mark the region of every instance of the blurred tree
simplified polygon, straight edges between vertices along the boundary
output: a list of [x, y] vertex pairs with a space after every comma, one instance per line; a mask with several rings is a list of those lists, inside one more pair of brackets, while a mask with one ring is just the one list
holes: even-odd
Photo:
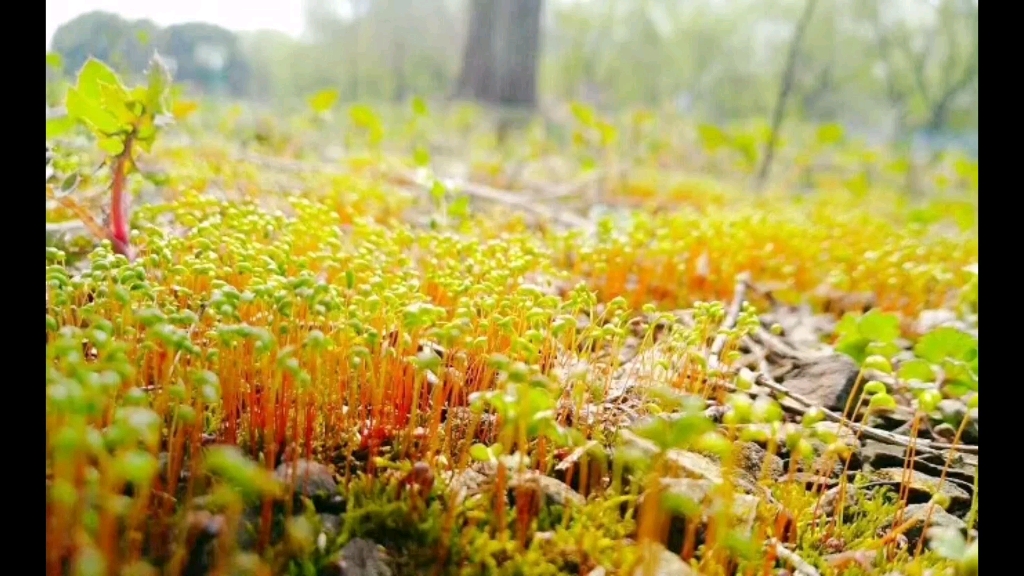
[[107, 63], [125, 74], [137, 74], [142, 72], [148, 64], [152, 49], [149, 44], [159, 28], [153, 22], [146, 20], [128, 21], [115, 14], [99, 11], [93, 11], [79, 16], [58, 27], [53, 36], [51, 49], [63, 56], [65, 73], [72, 74], [77, 72], [89, 57], [94, 57]]
[[325, 71], [317, 76], [330, 78], [328, 85], [338, 86], [344, 99], [383, 100], [401, 100], [411, 94], [429, 95], [445, 90], [456, 66], [460, 41], [455, 15], [447, 0], [305, 0], [305, 7], [309, 44], [316, 67]]
[[175, 68], [175, 80], [194, 83], [206, 91], [216, 94], [226, 94], [238, 97], [250, 94], [251, 68], [240, 48], [238, 40], [234, 33], [221, 27], [204, 23], [188, 23], [166, 27], [160, 34], [159, 45], [162, 53], [173, 61]]
[[531, 108], [537, 104], [537, 69], [540, 50], [540, 34], [543, 0], [473, 0], [470, 7], [469, 34], [464, 50], [463, 65], [456, 91], [456, 97], [473, 99], [489, 103]]
[[940, 0], [933, 4], [927, 2], [923, 13], [909, 12], [897, 4], [882, 3], [878, 0], [861, 0], [858, 4], [859, 16], [872, 27], [876, 53], [879, 60], [879, 74], [883, 79], [886, 95], [896, 114], [896, 139], [905, 140], [916, 130], [922, 128], [934, 132], [947, 128], [953, 109], [966, 107], [976, 109], [978, 66], [978, 4], [976, 0]]

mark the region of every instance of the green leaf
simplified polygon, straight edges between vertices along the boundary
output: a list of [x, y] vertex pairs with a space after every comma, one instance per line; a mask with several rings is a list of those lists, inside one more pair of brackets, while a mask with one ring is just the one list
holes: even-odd
[[199, 106], [198, 102], [186, 100], [177, 99], [173, 102], [170, 113], [175, 119], [180, 120], [185, 119], [197, 110]]
[[123, 139], [117, 136], [103, 138], [98, 141], [98, 145], [103, 151], [112, 156], [120, 155], [124, 150], [124, 143]]
[[876, 310], [871, 310], [859, 319], [858, 324], [858, 328], [860, 335], [872, 341], [881, 342], [891, 342], [900, 337], [900, 327], [898, 318], [894, 315], [881, 313]]
[[70, 193], [78, 185], [79, 177], [78, 173], [72, 173], [67, 176], [61, 183], [60, 188], [61, 192], [65, 194]]
[[60, 54], [55, 52], [47, 52], [46, 57], [46, 64], [53, 69], [60, 71], [63, 67], [63, 60]]
[[[65, 104], [68, 116], [84, 123], [97, 132], [104, 135], [114, 134], [122, 130], [123, 126], [114, 115], [101, 107], [96, 100], [89, 99], [77, 89], [72, 87], [68, 89]], [[96, 91], [99, 95], [99, 86], [96, 86]]]
[[484, 462], [491, 461], [493, 458], [489, 449], [484, 444], [476, 443], [470, 447], [469, 451], [470, 457], [477, 461]]
[[673, 448], [672, 443], [671, 431], [665, 419], [654, 417], [650, 417], [634, 426], [632, 432], [642, 438], [651, 441], [661, 449]]
[[869, 342], [865, 347], [865, 353], [868, 355], [879, 355], [887, 358], [891, 358], [899, 354], [902, 350], [895, 342], [876, 342]]
[[598, 122], [596, 126], [601, 138], [602, 146], [608, 146], [614, 143], [618, 137], [618, 133], [614, 126], [605, 122]]
[[79, 72], [77, 77], [76, 88], [80, 91], [82, 96], [93, 101], [100, 101], [102, 96], [101, 91], [101, 84], [106, 84], [117, 87], [124, 91], [124, 87], [116, 73], [109, 66], [94, 58], [90, 58], [83, 66]]
[[857, 337], [853, 338], [840, 340], [836, 345], [836, 352], [847, 355], [851, 358], [858, 364], [862, 364], [867, 357], [867, 345], [870, 341], [866, 338]]
[[919, 357], [935, 363], [940, 363], [947, 359], [961, 360], [967, 362], [977, 358], [977, 339], [972, 336], [953, 327], [940, 327], [921, 337], [914, 348], [914, 353]]
[[430, 161], [430, 154], [426, 147], [421, 145], [419, 145], [414, 148], [413, 155], [414, 163], [419, 167], [423, 167], [428, 165]]
[[75, 119], [69, 116], [61, 116], [46, 120], [46, 139], [49, 140], [63, 135], [68, 133], [76, 126], [77, 122]]
[[339, 97], [339, 91], [336, 89], [325, 89], [309, 97], [308, 104], [313, 111], [318, 114], [323, 114], [330, 110], [335, 104]]
[[421, 117], [426, 116], [428, 112], [427, 104], [423, 98], [419, 96], [415, 96], [412, 98], [411, 107], [414, 115]]
[[942, 365], [948, 383], [961, 386], [971, 391], [978, 391], [978, 386], [977, 377], [965, 362], [955, 360], [947, 359]]
[[170, 71], [158, 53], [154, 52], [147, 70], [147, 87], [145, 104], [148, 112], [155, 115], [167, 112], [167, 99], [172, 80]]
[[832, 123], [834, 124], [827, 124], [820, 127], [817, 132], [817, 139], [819, 144], [826, 145], [839, 144], [845, 136], [843, 127], [841, 125]]
[[443, 183], [439, 180], [434, 180], [431, 188], [430, 193], [431, 198], [438, 202], [444, 199], [447, 190]]
[[122, 125], [132, 123], [138, 115], [130, 109], [129, 95], [123, 88], [103, 83], [100, 86], [101, 97], [100, 105], [106, 110], [115, 116]]
[[375, 111], [369, 106], [361, 104], [351, 106], [349, 113], [351, 121], [358, 127], [369, 130], [375, 128], [379, 128], [380, 124], [380, 120]]
[[932, 382], [935, 378], [935, 372], [931, 363], [926, 360], [918, 358], [919, 359], [913, 359], [903, 363], [899, 368], [897, 372], [898, 377], [902, 380], [918, 380], [924, 382]]
[[448, 208], [448, 212], [452, 217], [465, 219], [469, 217], [470, 211], [470, 199], [468, 195], [461, 195], [455, 199]]
[[702, 124], [697, 127], [698, 134], [704, 148], [709, 151], [713, 151], [729, 143], [729, 138], [723, 131], [714, 125], [706, 124]]
[[144, 152], [149, 153], [152, 151], [152, 147], [154, 142], [154, 138], [149, 138], [143, 139], [137, 138], [135, 141], [136, 145]]
[[839, 337], [841, 339], [849, 337], [858, 337], [860, 334], [858, 327], [858, 315], [848, 312], [841, 318], [835, 329], [835, 332]]
[[570, 105], [571, 111], [575, 118], [583, 125], [590, 126], [594, 124], [596, 119], [596, 116], [592, 108], [580, 102], [574, 102]]

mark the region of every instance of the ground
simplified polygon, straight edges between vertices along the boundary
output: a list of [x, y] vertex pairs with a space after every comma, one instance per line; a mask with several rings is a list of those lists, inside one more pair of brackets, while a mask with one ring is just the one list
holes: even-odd
[[132, 261], [78, 230], [90, 211], [101, 221], [109, 183], [89, 139], [60, 141], [48, 159], [47, 333], [47, 573], [230, 574], [968, 574], [977, 572], [977, 162], [951, 154], [923, 163], [810, 131], [782, 147], [772, 187], [754, 194], [743, 183], [754, 165], [743, 151], [700, 140], [709, 133], [650, 114], [603, 120], [582, 113], [565, 126], [532, 123], [496, 142], [485, 117], [464, 109], [428, 115], [414, 105], [414, 115], [354, 109], [347, 123], [314, 124], [303, 118], [250, 125], [223, 111], [202, 111], [139, 155], [132, 185]]

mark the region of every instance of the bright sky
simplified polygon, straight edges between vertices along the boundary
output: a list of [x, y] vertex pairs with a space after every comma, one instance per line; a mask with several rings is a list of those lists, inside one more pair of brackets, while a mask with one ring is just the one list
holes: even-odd
[[48, 48], [54, 33], [59, 26], [84, 13], [99, 10], [116, 13], [129, 20], [147, 18], [162, 26], [179, 23], [200, 21], [219, 25], [232, 30], [249, 30], [267, 29], [276, 30], [298, 37], [303, 30], [303, 15], [302, 2], [295, 0], [104, 0], [46, 0], [47, 42]]

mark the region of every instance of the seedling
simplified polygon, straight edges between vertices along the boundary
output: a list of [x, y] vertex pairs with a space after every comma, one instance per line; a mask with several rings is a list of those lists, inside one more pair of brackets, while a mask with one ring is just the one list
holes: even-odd
[[[64, 103], [67, 112], [66, 116], [47, 120], [47, 140], [69, 133], [76, 125], [85, 126], [96, 140], [96, 145], [105, 156], [103, 163], [110, 171], [110, 223], [105, 230], [83, 209], [65, 196], [59, 197], [64, 205], [75, 210], [96, 238], [110, 240], [116, 252], [132, 260], [136, 256], [130, 237], [130, 194], [128, 182], [129, 175], [137, 170], [135, 156], [138, 150], [150, 152], [160, 129], [172, 122], [168, 98], [171, 81], [170, 73], [160, 56], [154, 53], [147, 71], [145, 84], [128, 88], [113, 70], [98, 60], [90, 58], [79, 71], [75, 85], [68, 88]], [[65, 195], [73, 191], [77, 183], [77, 176], [72, 175], [61, 184], [61, 191]], [[55, 195], [48, 187], [48, 195]]]

